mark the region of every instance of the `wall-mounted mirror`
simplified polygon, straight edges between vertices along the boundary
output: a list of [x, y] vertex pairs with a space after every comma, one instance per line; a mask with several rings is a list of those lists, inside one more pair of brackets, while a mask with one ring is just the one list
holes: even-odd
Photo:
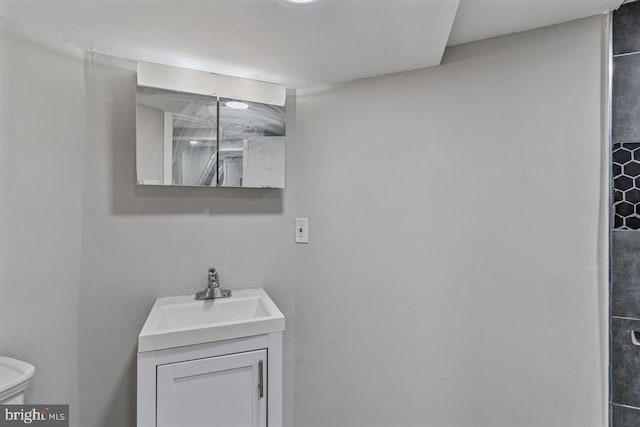
[[136, 148], [138, 185], [216, 186], [217, 122], [217, 98], [150, 88], [138, 87], [136, 112], [137, 134]]
[[141, 185], [272, 188], [285, 188], [285, 144], [286, 130], [285, 107], [235, 99], [181, 92], [151, 87], [138, 86], [136, 115], [137, 133], [136, 150], [137, 182]]
[[230, 99], [220, 99], [220, 108], [219, 181], [221, 186], [240, 187], [273, 187], [284, 188], [285, 152], [285, 141], [286, 131], [284, 107]]

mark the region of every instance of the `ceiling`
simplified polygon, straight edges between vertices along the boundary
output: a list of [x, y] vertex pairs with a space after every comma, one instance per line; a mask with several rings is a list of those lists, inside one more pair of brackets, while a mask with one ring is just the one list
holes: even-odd
[[623, 0], [460, 0], [460, 4], [449, 39], [448, 46], [455, 45], [502, 35], [525, 31], [604, 13], [616, 9], [622, 4]]
[[293, 5], [283, 0], [0, 0], [0, 16], [74, 45], [100, 53], [135, 60], [140, 60], [283, 84], [291, 88], [314, 87], [367, 77], [433, 66], [440, 64], [445, 47], [496, 36], [564, 22], [605, 12], [618, 7], [623, 0], [319, 0], [307, 5]]

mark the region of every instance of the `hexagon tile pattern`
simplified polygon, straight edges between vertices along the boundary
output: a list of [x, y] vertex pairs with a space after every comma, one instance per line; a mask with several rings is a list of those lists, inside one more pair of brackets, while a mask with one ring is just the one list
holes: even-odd
[[619, 229], [636, 230], [640, 229], [640, 143], [613, 144], [612, 161], [613, 189], [614, 193], [614, 208], [615, 212], [614, 221], [614, 228]]

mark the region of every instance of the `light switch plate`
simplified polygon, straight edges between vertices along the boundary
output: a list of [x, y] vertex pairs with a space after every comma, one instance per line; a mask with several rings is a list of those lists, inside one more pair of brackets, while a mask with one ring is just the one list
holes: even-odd
[[308, 231], [309, 225], [308, 218], [296, 218], [295, 222], [296, 224], [296, 243], [309, 243], [308, 235]]

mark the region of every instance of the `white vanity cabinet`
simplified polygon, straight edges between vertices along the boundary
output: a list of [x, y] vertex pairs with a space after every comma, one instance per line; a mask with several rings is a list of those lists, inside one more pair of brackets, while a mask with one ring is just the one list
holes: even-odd
[[229, 427], [267, 427], [267, 396], [265, 392], [266, 380], [267, 350], [255, 351], [168, 364], [157, 367], [157, 419], [156, 423], [158, 427], [219, 425]]
[[[233, 296], [226, 301], [204, 302], [178, 297], [157, 300], [139, 336], [138, 366], [137, 427], [282, 427], [282, 332], [284, 328], [284, 317], [273, 303], [262, 290], [239, 291], [235, 301]], [[250, 319], [236, 319], [233, 332], [227, 331], [234, 321], [221, 321], [181, 329], [174, 326], [189, 324], [179, 317], [196, 310], [198, 322], [217, 316], [237, 316], [241, 309], [253, 304], [250, 291], [258, 292], [258, 301], [253, 310], [244, 310]], [[256, 335], [233, 337], [245, 333], [257, 333], [262, 329], [265, 333]], [[240, 327], [242, 323], [253, 323], [246, 329]], [[243, 303], [237, 303], [244, 296]], [[225, 333], [219, 327], [227, 328]]]

